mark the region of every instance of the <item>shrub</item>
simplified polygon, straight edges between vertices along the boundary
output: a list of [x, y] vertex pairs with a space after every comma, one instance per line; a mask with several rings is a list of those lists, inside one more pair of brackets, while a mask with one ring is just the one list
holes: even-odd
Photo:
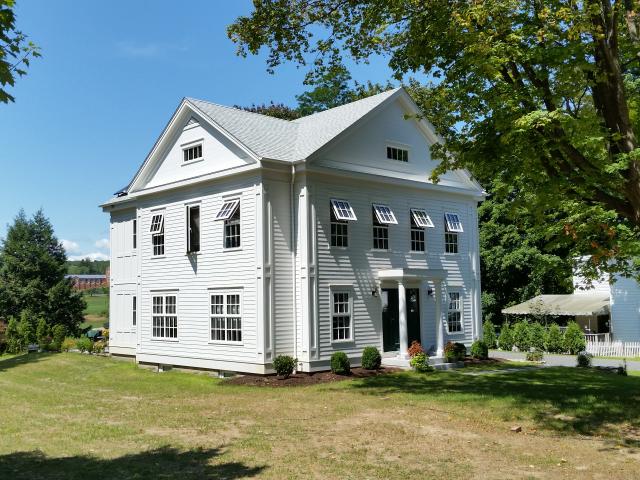
[[376, 370], [380, 368], [382, 358], [380, 353], [376, 347], [372, 346], [368, 346], [364, 348], [362, 356], [362, 367], [368, 370]]
[[566, 330], [564, 334], [564, 351], [568, 352], [573, 355], [575, 355], [579, 352], [583, 351], [586, 347], [586, 343], [583, 332], [580, 326], [575, 322], [569, 322]]
[[109, 329], [107, 328], [103, 328], [102, 333], [103, 340], [106, 342], [108, 342], [109, 338]]
[[514, 345], [513, 340], [513, 332], [512, 328], [508, 322], [505, 322], [502, 327], [498, 339], [498, 345], [501, 350], [511, 351]]
[[519, 321], [514, 325], [513, 330], [513, 344], [517, 347], [519, 351], [527, 351], [531, 347], [530, 336], [530, 327], [527, 321]]
[[561, 353], [563, 350], [563, 336], [561, 330], [557, 324], [553, 323], [549, 328], [546, 334], [545, 343], [545, 351], [552, 353]]
[[420, 353], [425, 353], [424, 350], [421, 345], [418, 341], [414, 340], [408, 349], [408, 353], [410, 357], [411, 358]]
[[92, 350], [88, 350], [91, 352], [96, 353], [103, 353], [107, 344], [103, 341], [98, 341], [94, 343], [93, 342], [93, 346]]
[[444, 346], [444, 355], [446, 362], [450, 363], [458, 361], [464, 359], [466, 352], [466, 348], [464, 344], [458, 343], [454, 343], [450, 341]]
[[416, 372], [425, 373], [434, 369], [429, 364], [429, 358], [427, 354], [423, 352], [414, 355], [410, 360], [410, 365]]
[[60, 347], [62, 351], [67, 352], [72, 349], [76, 348], [76, 341], [74, 338], [66, 337], [61, 343], [61, 347]]
[[495, 330], [495, 326], [493, 324], [490, 320], [486, 320], [483, 324], [483, 337], [482, 339], [487, 346], [487, 347], [491, 349], [496, 348], [497, 344], [497, 338]]
[[534, 322], [529, 325], [529, 348], [535, 348], [536, 350], [543, 351], [545, 347], [546, 331], [544, 326], [538, 322]]
[[543, 360], [543, 352], [534, 348], [526, 353], [526, 360], [529, 361], [535, 362], [539, 362]]
[[6, 337], [6, 345], [7, 343], [6, 352], [15, 354], [20, 353], [26, 349], [26, 343], [19, 329], [19, 325], [15, 318], [11, 317], [9, 321], [5, 335]]
[[583, 368], [587, 368], [591, 367], [592, 359], [592, 355], [585, 351], [580, 351], [577, 355], [577, 366]]
[[330, 360], [331, 370], [334, 374], [345, 375], [350, 373], [350, 362], [348, 357], [343, 351], [339, 351], [333, 353]]
[[472, 343], [470, 352], [472, 357], [478, 359], [488, 359], [488, 346], [486, 342], [482, 340], [478, 340]]
[[52, 331], [53, 343], [60, 345], [62, 344], [67, 334], [67, 331], [65, 326], [61, 324], [56, 324], [58, 325], [53, 326]]
[[280, 355], [275, 357], [273, 363], [273, 367], [279, 377], [288, 378], [294, 371], [296, 366], [297, 360], [290, 356], [284, 355]]
[[38, 321], [36, 331], [36, 337], [37, 341], [41, 348], [44, 348], [51, 341], [50, 337], [50, 329], [46, 322], [44, 318], [40, 318]]
[[85, 337], [80, 337], [82, 338], [77, 339], [75, 343], [76, 343], [76, 347], [81, 353], [87, 352], [91, 353], [93, 349], [93, 343], [89, 338]]

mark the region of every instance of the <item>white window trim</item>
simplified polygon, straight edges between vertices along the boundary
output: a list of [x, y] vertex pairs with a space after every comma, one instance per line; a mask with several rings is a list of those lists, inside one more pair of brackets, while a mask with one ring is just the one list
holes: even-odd
[[[202, 206], [200, 202], [195, 202], [193, 203], [185, 204], [185, 220], [186, 246], [185, 250], [187, 255], [197, 255], [201, 253], [202, 247]], [[191, 248], [190, 241], [190, 209], [193, 207], [198, 207], [199, 211], [200, 223], [199, 242], [200, 242], [198, 251], [191, 252], [190, 249]]]
[[[464, 233], [463, 224], [460, 215], [456, 213], [450, 212], [445, 212], [444, 216], [445, 218], [445, 230], [449, 233]], [[454, 226], [453, 223], [458, 223], [459, 227]], [[455, 218], [449, 218], [450, 216]]]
[[[411, 163], [411, 159], [412, 155], [411, 150], [412, 150], [410, 145], [398, 142], [391, 140], [386, 140], [385, 145], [385, 153], [384, 157], [387, 161], [395, 163], [393, 164], [398, 164], [406, 165]], [[391, 158], [388, 158], [387, 153], [387, 148], [394, 148], [400, 150], [407, 150], [407, 161], [400, 160], [396, 160]]]
[[[167, 245], [166, 243], [165, 222], [165, 209], [158, 210], [151, 210], [151, 221], [149, 229], [150, 241], [149, 245], [150, 247], [150, 259], [160, 259], [165, 258]], [[153, 240], [154, 236], [159, 234], [163, 234], [163, 254], [159, 255], [154, 255], [154, 249]], [[160, 225], [160, 229], [156, 232], [151, 230], [153, 222], [153, 218], [158, 215], [162, 215], [162, 219]], [[144, 236], [143, 239], [144, 242]]]
[[[374, 213], [379, 223], [383, 225], [391, 225], [391, 224], [395, 225], [399, 224], [392, 209], [388, 205], [384, 204], [372, 203]], [[382, 213], [379, 211], [382, 207], [388, 209], [391, 220], [384, 220], [382, 217]]]
[[[375, 252], [391, 252], [390, 245], [389, 224], [385, 223], [380, 223], [379, 219], [376, 212], [374, 207], [372, 214], [371, 233], [371, 246], [370, 251]], [[375, 248], [375, 229], [380, 228], [386, 230], [387, 236], [387, 248]], [[376, 224], [376, 220], [379, 222]]]
[[[435, 228], [435, 226], [431, 218], [428, 214], [426, 210], [427, 209], [419, 208], [410, 208], [410, 215], [412, 216], [413, 220], [418, 227], [421, 228]], [[424, 225], [420, 225], [420, 223], [419, 219], [414, 212], [423, 212], [428, 222]]]
[[[329, 248], [332, 250], [345, 251], [349, 249], [351, 244], [351, 237], [349, 225], [349, 221], [335, 219], [335, 212], [332, 205], [329, 214], [329, 223], [328, 240]], [[347, 231], [346, 237], [347, 241], [347, 245], [343, 246], [333, 245], [332, 242], [332, 232], [331, 232], [333, 224], [339, 225], [343, 225], [346, 227]]]
[[[216, 221], [225, 221], [234, 215], [237, 209], [240, 208], [240, 198], [233, 198], [229, 199], [223, 199], [223, 202], [214, 219]], [[223, 208], [228, 204], [234, 204], [227, 212], [225, 215], [221, 215]]]
[[[333, 210], [335, 218], [340, 221], [354, 222], [357, 221], [357, 217], [351, 204], [348, 200], [333, 198], [329, 201]], [[337, 206], [337, 202], [341, 202], [346, 204], [348, 206], [348, 210], [353, 217], [354, 218], [348, 217], [344, 217], [340, 212]]]
[[[445, 230], [443, 240], [444, 238], [444, 255], [448, 256], [452, 256], [459, 255], [460, 253], [460, 237], [458, 233], [456, 232], [450, 232], [446, 231]], [[446, 249], [447, 242], [446, 239], [446, 235], [449, 235], [455, 235], [457, 239], [456, 245], [457, 247], [457, 251], [455, 252], [447, 252]]]
[[[244, 310], [244, 306], [243, 302], [244, 298], [244, 289], [240, 287], [230, 288], [212, 288], [208, 289], [207, 294], [208, 322], [208, 344], [214, 345], [240, 346], [244, 345], [245, 333], [244, 327], [245, 323]], [[224, 299], [223, 304], [224, 314], [221, 316], [225, 318], [225, 326], [227, 317], [226, 308], [227, 302], [226, 295], [239, 295], [240, 309], [239, 315], [241, 322], [241, 326], [240, 330], [242, 338], [242, 341], [216, 340], [211, 339], [211, 318], [214, 316], [211, 312], [211, 295], [222, 295]]]
[[[153, 212], [152, 210], [151, 214], [151, 218], [149, 230], [149, 233], [153, 234], [157, 233], [161, 233], [164, 229], [164, 211], [159, 212], [158, 214], [158, 211]], [[154, 229], [154, 218], [158, 216], [162, 217], [161, 218], [160, 221], [157, 225], [158, 229]]]
[[[330, 293], [329, 298], [329, 331], [330, 343], [339, 345], [342, 344], [351, 344], [355, 343], [355, 336], [354, 323], [355, 323], [353, 307], [354, 299], [354, 288], [350, 285], [331, 285], [329, 289]], [[350, 326], [349, 331], [350, 335], [350, 339], [341, 339], [333, 340], [333, 319], [334, 315], [333, 306], [334, 308], [333, 298], [335, 293], [347, 293], [349, 296], [348, 306], [349, 305]]]
[[[149, 299], [150, 311], [150, 340], [154, 342], [162, 342], [179, 343], [180, 333], [180, 321], [179, 314], [180, 310], [178, 290], [151, 290]], [[162, 337], [157, 337], [153, 335], [153, 296], [161, 296], [165, 298], [163, 301], [163, 310], [164, 308], [163, 316], [166, 316], [166, 296], [175, 296], [176, 300], [176, 338]]]
[[[223, 252], [241, 251], [245, 245], [242, 239], [244, 228], [244, 218], [241, 212], [241, 206], [240, 199], [238, 199], [237, 204], [232, 210], [231, 214], [228, 218], [224, 219], [222, 229], [222, 248]], [[226, 223], [238, 210], [240, 213], [239, 225], [240, 227], [240, 246], [236, 247], [226, 247]], [[231, 202], [226, 200], [225, 200], [225, 203]]]
[[[446, 296], [447, 307], [446, 311], [447, 317], [445, 321], [446, 325], [446, 331], [447, 335], [462, 335], [465, 333], [464, 320], [464, 307], [463, 296], [460, 290], [450, 290], [452, 291], [447, 291]], [[460, 313], [460, 324], [461, 328], [460, 331], [456, 331], [452, 332], [449, 329], [449, 325], [448, 316], [449, 312], [453, 312], [456, 311]], [[450, 300], [449, 293], [458, 293], [459, 308], [456, 310], [450, 310], [449, 308]]]
[[[204, 139], [202, 138], [181, 145], [182, 153], [182, 161], [181, 165], [184, 166], [203, 161], [204, 159], [204, 145], [203, 147]], [[197, 146], [201, 146], [201, 156], [190, 160], [184, 160], [184, 152], [189, 149]]]

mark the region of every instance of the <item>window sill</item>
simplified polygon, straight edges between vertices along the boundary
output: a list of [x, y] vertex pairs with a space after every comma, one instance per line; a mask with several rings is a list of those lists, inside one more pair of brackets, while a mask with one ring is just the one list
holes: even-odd
[[459, 335], [464, 335], [465, 332], [464, 331], [456, 332], [451, 332], [447, 331], [446, 334], [450, 336]]
[[200, 255], [200, 251], [196, 251], [192, 252], [186, 252], [185, 255], [190, 257], [192, 256], [196, 256]]
[[444, 255], [447, 256], [455, 256], [459, 255], [459, 251], [458, 253], [452, 253], [444, 252]]
[[164, 342], [175, 343], [179, 343], [179, 339], [162, 338], [158, 337], [152, 337], [151, 336], [150, 341], [155, 342]]
[[370, 252], [375, 253], [395, 253], [390, 249], [382, 249], [372, 248], [371, 247]]
[[240, 251], [244, 248], [242, 246], [240, 247], [235, 247], [227, 248], [223, 248], [223, 252], [229, 252]]
[[153, 255], [150, 257], [153, 261], [153, 259], [163, 259], [167, 257], [164, 255]]
[[354, 344], [356, 340], [350, 339], [347, 340], [332, 340], [331, 343], [333, 345], [337, 345]]
[[201, 157], [196, 159], [185, 161], [180, 165], [182, 166], [186, 166], [204, 161], [204, 157]]
[[217, 345], [236, 346], [244, 346], [243, 342], [223, 341], [211, 341], [212, 340], [208, 341], [209, 346], [210, 345]]

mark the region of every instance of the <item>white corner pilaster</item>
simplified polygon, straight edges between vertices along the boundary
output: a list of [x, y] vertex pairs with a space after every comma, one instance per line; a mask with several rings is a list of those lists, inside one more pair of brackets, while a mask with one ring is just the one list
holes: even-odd
[[399, 325], [399, 339], [400, 343], [399, 356], [401, 358], [407, 358], [408, 354], [408, 335], [407, 316], [406, 293], [405, 285], [401, 282], [398, 282]]

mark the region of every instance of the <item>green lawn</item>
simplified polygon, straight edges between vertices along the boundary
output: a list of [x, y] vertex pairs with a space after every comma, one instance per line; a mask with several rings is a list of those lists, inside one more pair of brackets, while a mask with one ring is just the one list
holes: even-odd
[[[192, 479], [275, 478], [387, 478], [391, 479], [428, 478], [439, 479], [498, 478], [637, 478], [640, 441], [640, 379], [578, 369], [544, 368], [482, 376], [472, 376], [442, 371], [425, 375], [405, 373], [306, 387], [275, 388], [232, 386], [211, 376], [173, 371], [157, 374], [119, 360], [69, 353], [0, 358], [0, 478], [23, 479]], [[509, 431], [514, 424], [523, 427], [521, 434]]]
[[84, 299], [87, 305], [84, 312], [85, 318], [85, 322], [81, 323], [81, 328], [86, 328], [90, 326], [95, 328], [105, 326], [108, 322], [108, 309], [109, 295], [84, 295]]

